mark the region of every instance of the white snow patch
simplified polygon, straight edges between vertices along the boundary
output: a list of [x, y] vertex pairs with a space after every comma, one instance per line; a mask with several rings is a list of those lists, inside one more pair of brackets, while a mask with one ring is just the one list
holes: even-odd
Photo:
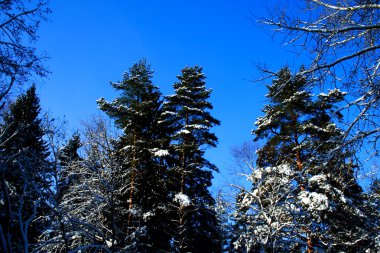
[[270, 229], [268, 225], [259, 225], [254, 229], [254, 233], [257, 237], [257, 238], [261, 243], [266, 244], [269, 238], [268, 236], [270, 233]]
[[326, 180], [326, 176], [324, 175], [315, 175], [313, 176], [309, 179], [309, 183], [316, 183], [325, 182]]
[[287, 164], [282, 164], [278, 166], [277, 165], [277, 170], [279, 174], [284, 174], [282, 175], [290, 176], [292, 173], [292, 171], [289, 165]]
[[158, 157], [162, 157], [169, 156], [169, 152], [168, 150], [164, 150], [156, 148], [152, 149], [149, 151], [151, 152], [153, 156]]
[[319, 189], [324, 189], [322, 190], [330, 191], [331, 189], [331, 185], [329, 184], [328, 183], [326, 175], [313, 175], [309, 180], [309, 184], [313, 185], [317, 185]]
[[284, 104], [289, 103], [296, 102], [294, 101], [300, 100], [300, 96], [308, 95], [308, 92], [306, 91], [297, 91], [299, 92], [295, 92], [292, 96], [287, 99], [284, 99], [282, 103]]
[[253, 171], [251, 177], [252, 179], [256, 179], [258, 180], [262, 179], [262, 170], [260, 169], [256, 169], [258, 170]]
[[254, 124], [257, 126], [257, 130], [267, 126], [271, 124], [272, 122], [272, 116], [271, 116], [268, 118], [264, 116], [263, 117], [259, 117]]
[[111, 241], [105, 240], [105, 242], [108, 248], [109, 248], [113, 247], [113, 243]]
[[283, 175], [289, 176], [293, 174], [293, 173], [289, 165], [287, 164], [282, 164], [275, 167], [267, 167], [263, 170], [268, 174], [273, 173], [273, 172], [276, 173]]
[[191, 107], [185, 106], [182, 107], [187, 110], [194, 111], [198, 112], [203, 113], [203, 110], [202, 110], [198, 108]]
[[191, 125], [190, 125], [185, 126], [191, 128], [196, 129], [208, 129], [208, 127], [201, 125], [197, 124], [193, 124]]
[[190, 205], [191, 203], [191, 202], [190, 198], [186, 195], [182, 193], [179, 193], [175, 195], [174, 200], [174, 201], [178, 203], [182, 206], [186, 206], [185, 207]]
[[154, 213], [150, 211], [145, 213], [144, 212], [143, 217], [144, 221], [148, 220], [150, 217], [154, 216]]
[[315, 192], [302, 191], [299, 195], [298, 197], [301, 201], [302, 204], [308, 207], [308, 210], [313, 211], [320, 211], [327, 210], [329, 207], [328, 199], [326, 195]]
[[164, 115], [173, 115], [174, 116], [178, 114], [175, 112], [169, 111], [165, 111], [161, 114]]
[[179, 131], [178, 130], [177, 134], [190, 134], [190, 131], [186, 129], [183, 129]]
[[328, 90], [328, 94], [322, 93], [319, 94], [320, 97], [328, 97], [333, 95], [338, 97], [347, 95], [347, 92], [344, 92], [336, 88], [332, 90]]
[[132, 146], [131, 145], [127, 145], [123, 147], [122, 150], [127, 150], [132, 148]]

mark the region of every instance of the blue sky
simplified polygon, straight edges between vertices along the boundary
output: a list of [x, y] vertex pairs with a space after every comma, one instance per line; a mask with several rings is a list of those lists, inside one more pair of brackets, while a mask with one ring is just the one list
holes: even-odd
[[248, 81], [261, 77], [254, 66], [260, 62], [277, 69], [286, 64], [291, 66], [298, 65], [298, 59], [281, 47], [281, 40], [272, 39], [269, 29], [255, 24], [255, 16], [263, 16], [275, 1], [207, 1], [193, 0], [189, 1], [121, 0], [66, 0], [62, 1], [51, 1], [50, 6], [53, 12], [48, 23], [42, 24], [38, 48], [47, 51], [51, 58], [47, 61], [51, 74], [38, 86], [43, 108], [59, 118], [66, 117], [72, 130], [78, 129], [81, 120], [98, 111], [96, 101], [101, 97], [111, 100], [117, 95], [109, 84], [109, 81], [119, 81], [126, 70], [141, 58], [146, 58], [155, 72], [154, 83], [159, 86], [163, 94], [168, 95], [173, 93], [172, 85], [183, 67], [197, 65], [203, 66], [207, 81], [207, 86], [213, 89], [211, 101], [214, 106], [213, 116], [222, 121], [220, 126], [213, 129], [219, 138], [219, 147], [207, 152], [208, 158], [220, 168], [221, 173], [215, 176], [213, 190], [223, 186], [231, 177], [233, 163], [230, 153], [231, 148], [244, 142], [253, 140], [250, 133], [258, 116], [263, 115], [259, 110], [264, 106], [266, 89], [263, 82], [255, 83]]

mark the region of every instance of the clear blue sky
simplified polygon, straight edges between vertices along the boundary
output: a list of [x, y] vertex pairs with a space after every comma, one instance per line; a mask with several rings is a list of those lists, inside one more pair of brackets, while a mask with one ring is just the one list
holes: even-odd
[[51, 58], [47, 62], [52, 74], [38, 86], [43, 108], [52, 112], [53, 116], [61, 118], [65, 115], [72, 129], [78, 128], [80, 120], [98, 111], [96, 101], [100, 96], [110, 100], [117, 96], [108, 81], [119, 81], [126, 70], [141, 58], [146, 58], [155, 72], [154, 82], [166, 96], [173, 93], [172, 85], [183, 67], [195, 65], [203, 66], [207, 81], [207, 86], [213, 89], [211, 100], [214, 106], [213, 115], [221, 121], [221, 126], [213, 129], [219, 138], [219, 147], [206, 153], [210, 160], [220, 168], [221, 174], [215, 174], [214, 189], [222, 187], [231, 176], [232, 159], [230, 153], [231, 148], [244, 142], [253, 140], [250, 133], [258, 116], [263, 115], [260, 111], [264, 104], [266, 90], [263, 83], [253, 83], [249, 81], [260, 77], [255, 67], [258, 62], [264, 63], [276, 69], [287, 63], [291, 66], [300, 64], [294, 54], [289, 54], [280, 44], [281, 40], [273, 40], [269, 31], [257, 26], [254, 21], [255, 17], [265, 15], [268, 9], [275, 1], [238, 0], [234, 1], [204, 1], [198, 0], [182, 1], [166, 0], [162, 1], [152, 0], [141, 1], [135, 0], [68, 0], [60, 1], [56, 0], [49, 3], [53, 12], [48, 23], [41, 25], [38, 48], [48, 51]]

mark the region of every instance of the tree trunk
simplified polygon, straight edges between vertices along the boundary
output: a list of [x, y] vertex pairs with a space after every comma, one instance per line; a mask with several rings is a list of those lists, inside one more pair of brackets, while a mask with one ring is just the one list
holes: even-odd
[[128, 224], [128, 231], [131, 227], [132, 225], [132, 217], [131, 210], [133, 207], [133, 201], [134, 185], [136, 169], [135, 161], [136, 159], [136, 134], [134, 131], [133, 138], [133, 146], [132, 165], [132, 172], [130, 186], [129, 205]]
[[[292, 118], [293, 124], [294, 138], [295, 144], [297, 147], [299, 146], [298, 133], [297, 124], [297, 120], [298, 116], [296, 115], [295, 114]], [[302, 162], [300, 150], [297, 148], [296, 151], [296, 160], [297, 170], [301, 172], [303, 168], [303, 164]], [[312, 240], [310, 236], [308, 236], [307, 241], [307, 253], [313, 253], [314, 251], [314, 247], [312, 243]], [[304, 184], [303, 186], [303, 182], [299, 182], [301, 191], [305, 191], [306, 189]], [[309, 234], [310, 232], [310, 230], [306, 228], [304, 228]]]

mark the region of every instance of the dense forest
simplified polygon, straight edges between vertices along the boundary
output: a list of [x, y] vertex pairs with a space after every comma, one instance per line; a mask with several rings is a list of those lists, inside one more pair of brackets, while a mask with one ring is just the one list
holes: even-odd
[[33, 45], [37, 41], [40, 22], [46, 21], [50, 12], [48, 3], [43, 1], [10, 0], [0, 2], [0, 249], [3, 253], [19, 252], [234, 252], [238, 253], [263, 252], [380, 252], [380, 181], [376, 164], [379, 158], [380, 118], [379, 52], [380, 6], [376, 0], [303, 1], [308, 15], [298, 16], [280, 9], [258, 20], [284, 36], [288, 43], [309, 52], [312, 60], [296, 70], [286, 65], [277, 71], [259, 66], [267, 89], [266, 102], [252, 132], [252, 140], [233, 150], [236, 167], [247, 180], [245, 185], [235, 184], [217, 194], [210, 192], [213, 176], [220, 171], [206, 156], [206, 151], [217, 146], [218, 138], [212, 129], [222, 123], [212, 115], [211, 90], [207, 87], [205, 74], [200, 66], [183, 67], [173, 85], [173, 95], [164, 95], [153, 81], [153, 71], [146, 59], [140, 60], [123, 73], [119, 81], [111, 83], [109, 88], [118, 91], [118, 96], [112, 100], [98, 98], [99, 114], [83, 122], [82, 127], [67, 139], [64, 125], [43, 112], [36, 87], [31, 81], [48, 75], [45, 58]]

